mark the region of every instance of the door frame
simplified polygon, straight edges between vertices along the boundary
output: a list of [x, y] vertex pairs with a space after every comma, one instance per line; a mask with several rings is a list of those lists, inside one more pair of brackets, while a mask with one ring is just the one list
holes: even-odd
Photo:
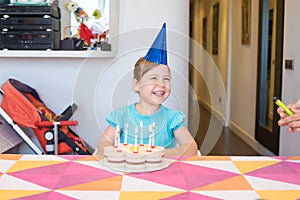
[[[276, 111], [278, 107], [274, 106], [273, 109], [273, 116], [272, 131], [270, 131], [260, 125], [261, 106], [263, 102], [261, 102], [261, 95], [260, 90], [262, 86], [261, 81], [261, 76], [265, 73], [262, 73], [263, 68], [268, 66], [262, 66], [265, 58], [264, 45], [269, 42], [264, 39], [263, 34], [265, 34], [264, 20], [264, 15], [269, 14], [264, 12], [264, 3], [269, 2], [269, 0], [259, 0], [259, 20], [258, 55], [257, 75], [256, 110], [255, 133], [255, 139], [275, 154], [278, 155], [279, 153], [280, 129], [277, 123], [279, 119], [279, 116]], [[284, 0], [276, 0], [277, 5], [276, 18], [276, 35], [275, 64], [275, 76], [274, 91], [274, 95], [281, 98], [282, 75], [283, 55], [283, 45], [284, 11]]]

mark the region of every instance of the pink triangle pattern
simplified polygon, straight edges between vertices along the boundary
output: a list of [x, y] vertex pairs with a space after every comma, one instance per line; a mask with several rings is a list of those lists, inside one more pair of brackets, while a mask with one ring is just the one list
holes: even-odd
[[79, 160], [85, 158], [90, 157], [90, 155], [59, 155], [56, 157], [60, 157], [66, 159], [67, 160], [71, 160], [69, 161], [74, 160]]
[[[212, 183], [230, 178], [238, 174], [230, 172], [225, 171], [206, 167], [198, 166], [186, 163], [176, 162], [167, 168], [163, 170], [154, 172], [152, 174], [146, 173], [136, 173], [128, 174], [128, 176], [132, 176], [138, 178], [140, 178], [158, 183], [187, 190], [192, 190]], [[170, 177], [170, 174], [176, 174], [176, 176]]]
[[70, 161], [71, 162], [67, 162], [48, 166], [39, 167], [16, 172], [9, 173], [9, 175], [25, 180], [50, 189], [57, 189], [76, 185], [81, 184], [112, 177], [120, 175], [118, 174], [93, 167]]
[[282, 162], [269, 166], [247, 173], [247, 175], [263, 178], [290, 183], [300, 185], [300, 163], [295, 163], [287, 161], [282, 161]]
[[293, 157], [283, 156], [270, 156], [270, 158], [271, 158], [284, 161], [287, 160], [288, 160]]
[[296, 171], [294, 172], [300, 173], [300, 163], [288, 162], [287, 162], [289, 166], [290, 166]]
[[198, 199], [205, 200], [220, 200], [217, 198], [215, 198], [202, 195], [189, 192], [184, 192], [186, 193], [183, 193], [176, 195], [166, 198], [162, 199], [163, 200], [181, 200], [183, 199], [188, 200], [186, 199], [191, 200], [200, 200]]

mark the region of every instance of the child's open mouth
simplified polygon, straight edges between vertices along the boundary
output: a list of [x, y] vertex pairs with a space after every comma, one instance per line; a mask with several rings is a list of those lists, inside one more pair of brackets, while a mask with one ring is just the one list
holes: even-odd
[[153, 92], [153, 94], [160, 97], [164, 95], [166, 93], [163, 91], [155, 91], [157, 92]]

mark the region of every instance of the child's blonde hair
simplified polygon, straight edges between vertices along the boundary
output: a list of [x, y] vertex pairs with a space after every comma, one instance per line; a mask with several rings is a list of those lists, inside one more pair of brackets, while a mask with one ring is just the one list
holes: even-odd
[[[155, 67], [159, 66], [161, 64], [159, 64], [152, 62], [147, 61], [144, 57], [141, 57], [136, 63], [134, 69], [134, 77], [132, 77], [138, 81], [140, 81], [142, 77], [142, 76]], [[169, 67], [168, 68], [170, 71]]]

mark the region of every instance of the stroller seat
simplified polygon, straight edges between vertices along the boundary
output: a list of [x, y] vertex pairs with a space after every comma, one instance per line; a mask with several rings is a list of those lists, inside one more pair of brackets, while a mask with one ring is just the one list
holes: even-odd
[[[4, 118], [15, 130], [30, 148], [37, 154], [54, 154], [54, 144], [57, 143], [57, 153], [60, 154], [70, 153], [81, 154], [91, 154], [84, 140], [78, 135], [68, 126], [70, 119], [77, 107], [75, 103], [71, 105], [59, 115], [57, 115], [44, 104], [35, 89], [15, 79], [8, 79], [1, 87], [1, 94], [3, 95], [1, 104], [0, 113]], [[26, 135], [20, 127], [28, 128], [32, 129], [40, 144], [43, 149], [39, 150]], [[56, 138], [49, 138], [49, 133], [57, 134]], [[77, 123], [73, 123], [74, 126]], [[57, 141], [53, 140], [57, 139]]]

